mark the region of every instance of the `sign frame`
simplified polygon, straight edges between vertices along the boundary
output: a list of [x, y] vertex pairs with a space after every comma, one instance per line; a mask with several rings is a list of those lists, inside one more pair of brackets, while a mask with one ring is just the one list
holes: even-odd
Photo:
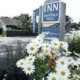
[[[66, 25], [65, 19], [66, 15], [65, 17], [66, 8], [66, 4], [60, 1], [57, 1], [48, 3], [47, 4], [58, 2], [59, 2], [60, 6], [59, 8], [60, 12], [59, 17], [59, 21], [54, 22], [56, 21], [48, 22], [46, 23], [54, 23], [52, 24], [56, 23], [60, 23], [59, 29], [60, 28], [59, 40], [64, 41], [65, 28], [65, 23]], [[38, 31], [39, 33], [38, 34], [42, 33], [41, 32], [42, 23], [44, 23], [42, 17], [43, 19], [43, 15], [42, 12], [43, 14], [42, 7], [44, 6], [40, 6], [39, 11], [39, 18]], [[45, 5], [46, 5], [46, 4], [45, 3]]]

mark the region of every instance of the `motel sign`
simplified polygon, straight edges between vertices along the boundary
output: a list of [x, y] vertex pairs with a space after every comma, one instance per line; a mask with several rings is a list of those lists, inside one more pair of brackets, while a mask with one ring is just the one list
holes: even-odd
[[[63, 40], [62, 41], [64, 40], [65, 28], [65, 16], [66, 12], [65, 14], [66, 10], [66, 4], [60, 1], [54, 0], [52, 2], [46, 3], [43, 5], [42, 5], [38, 8], [39, 14], [38, 13], [39, 18], [38, 29], [38, 33], [39, 35], [42, 31], [43, 32], [49, 28], [43, 28], [46, 27], [42, 25], [45, 24], [53, 24], [57, 23], [61, 24], [57, 27], [59, 28], [56, 28], [57, 30], [57, 32], [55, 32], [55, 28], [54, 27], [51, 29], [51, 28], [48, 30], [50, 30], [54, 29], [53, 30], [54, 32], [49, 31], [52, 32], [51, 33], [51, 37], [53, 35], [54, 38], [56, 35], [57, 34], [59, 38], [59, 40]], [[35, 34], [36, 21], [35, 23], [36, 19], [36, 15], [36, 14], [32, 16], [34, 16], [33, 21], [34, 19], [33, 26], [33, 31]]]
[[58, 2], [53, 2], [55, 3], [50, 3], [43, 5], [43, 12], [42, 10], [43, 14], [42, 17], [43, 15], [42, 19], [43, 23], [48, 23], [57, 22], [58, 23], [59, 22], [59, 18], [60, 14], [59, 15], [60, 11], [60, 8], [59, 10], [60, 6], [60, 3]]

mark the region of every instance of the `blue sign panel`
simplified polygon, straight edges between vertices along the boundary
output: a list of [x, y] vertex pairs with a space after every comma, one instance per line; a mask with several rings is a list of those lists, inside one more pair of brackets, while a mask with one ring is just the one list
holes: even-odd
[[35, 11], [34, 13], [33, 11], [33, 33], [35, 33], [36, 23]]
[[46, 32], [50, 33], [46, 36], [46, 39], [50, 40], [48, 39], [52, 38], [59, 38], [59, 32], [60, 34], [59, 27], [42, 27], [42, 32]]
[[59, 7], [60, 6], [59, 2], [54, 2], [56, 3], [51, 3], [44, 5], [43, 6], [43, 12], [42, 10], [43, 14], [42, 20], [43, 18], [42, 22], [43, 20], [43, 23], [55, 22], [58, 22], [59, 20], [59, 15], [60, 17], [59, 12], [60, 14]]
[[37, 32], [36, 31], [36, 16], [39, 16], [39, 9], [37, 9], [33, 11], [33, 33]]

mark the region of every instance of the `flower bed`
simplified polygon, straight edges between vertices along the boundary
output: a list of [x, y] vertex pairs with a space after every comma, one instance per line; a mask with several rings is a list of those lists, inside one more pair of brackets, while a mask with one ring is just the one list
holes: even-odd
[[29, 75], [30, 79], [31, 80], [80, 80], [80, 76], [79, 78], [80, 72], [80, 58], [78, 57], [71, 56], [72, 53], [69, 51], [68, 50], [68, 44], [69, 43], [60, 41], [56, 38], [52, 38], [51, 41], [52, 42], [48, 42], [44, 41], [45, 36], [44, 34], [40, 34], [40, 35], [36, 37], [37, 38], [33, 40], [28, 44], [27, 44], [26, 48], [28, 55], [29, 56], [25, 56], [23, 59], [21, 59], [16, 62], [16, 66], [22, 70], [26, 75]]

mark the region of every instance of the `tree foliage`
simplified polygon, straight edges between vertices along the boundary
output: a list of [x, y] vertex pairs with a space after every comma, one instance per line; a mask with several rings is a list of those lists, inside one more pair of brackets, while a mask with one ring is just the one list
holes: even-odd
[[73, 21], [71, 17], [67, 15], [66, 16], [66, 23], [71, 23]]
[[79, 46], [80, 42], [80, 37], [76, 37], [78, 38], [74, 37], [77, 35], [75, 35], [71, 41], [69, 43], [69, 51], [73, 52], [72, 53], [71, 55], [73, 56], [77, 56], [80, 55], [80, 44]]
[[18, 27], [22, 29], [20, 30], [27, 30], [29, 33], [32, 29], [31, 16], [28, 15], [30, 14], [22, 14], [19, 16], [13, 18], [18, 20], [17, 24], [18, 22]]
[[[66, 28], [70, 23], [71, 25], [72, 20], [73, 22], [72, 18], [67, 15], [66, 15], [65, 19], [66, 23]], [[59, 26], [61, 24], [57, 23], [55, 24], [53, 25], [55, 26]]]
[[80, 26], [80, 22], [76, 23], [77, 22], [73, 22], [73, 19], [67, 15], [66, 16], [66, 28], [73, 28], [78, 29]]

